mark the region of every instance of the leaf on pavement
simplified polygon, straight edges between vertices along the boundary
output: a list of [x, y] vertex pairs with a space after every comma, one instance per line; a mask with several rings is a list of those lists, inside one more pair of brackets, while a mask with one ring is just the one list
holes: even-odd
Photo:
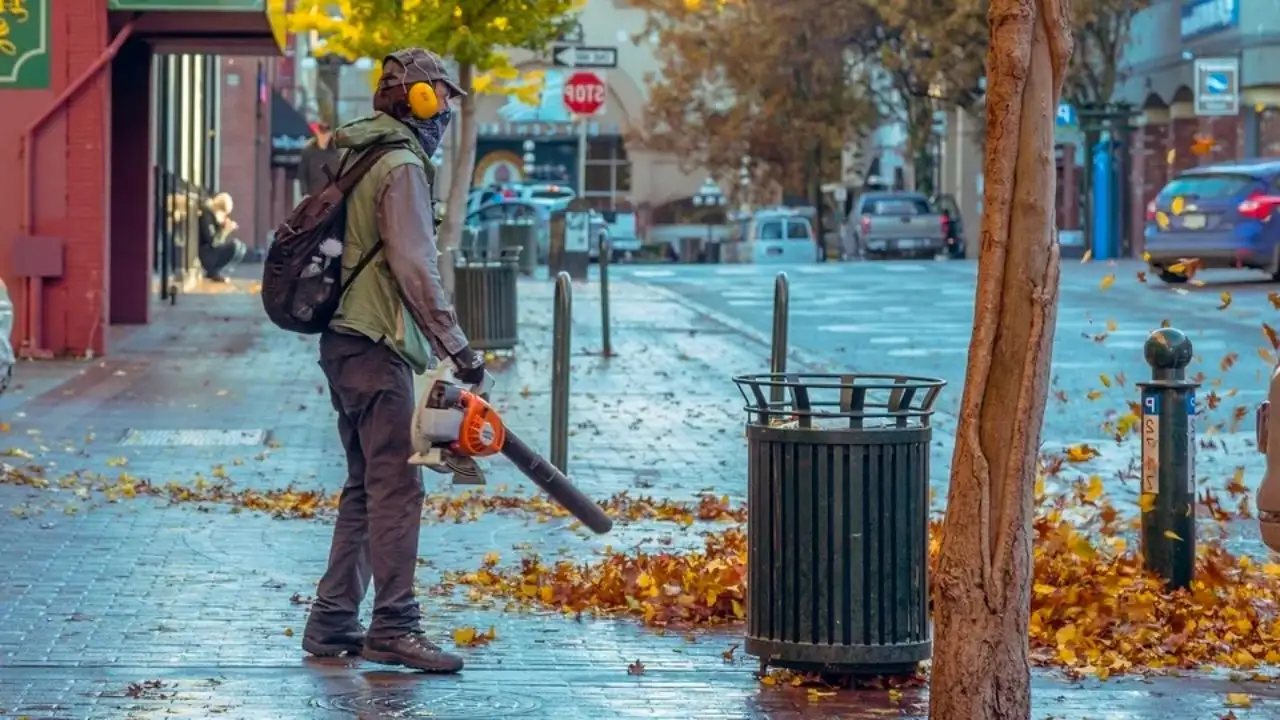
[[638, 658], [636, 661], [628, 665], [627, 671], [629, 675], [638, 676], [645, 674], [646, 668]]
[[1280, 349], [1280, 337], [1277, 333], [1276, 330], [1266, 323], [1262, 323], [1261, 327], [1264, 336], [1268, 341], [1273, 349]]
[[1115, 281], [1115, 274], [1107, 274], [1102, 280], [1100, 284], [1100, 289], [1105, 291], [1109, 289], [1113, 285]]
[[1218, 310], [1225, 310], [1232, 304], [1232, 294], [1224, 290], [1220, 295], [1221, 304], [1218, 306]]
[[1064, 454], [1067, 461], [1074, 463], [1083, 463], [1098, 457], [1099, 451], [1095, 448], [1087, 444], [1077, 444], [1067, 448]]
[[1226, 706], [1236, 708], [1248, 708], [1252, 706], [1252, 701], [1250, 696], [1244, 693], [1228, 693], [1226, 696]]
[[1268, 293], [1267, 298], [1272, 305], [1274, 309], [1280, 309], [1280, 293], [1273, 291]]

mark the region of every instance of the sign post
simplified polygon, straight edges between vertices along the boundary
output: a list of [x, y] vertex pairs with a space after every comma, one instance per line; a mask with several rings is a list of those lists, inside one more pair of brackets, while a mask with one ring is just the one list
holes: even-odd
[[1240, 106], [1239, 79], [1239, 58], [1196, 58], [1194, 69], [1194, 104], [1196, 114], [1200, 116], [1234, 116], [1238, 114]]
[[1162, 328], [1152, 333], [1144, 345], [1144, 357], [1152, 368], [1153, 381], [1141, 384], [1141, 540], [1145, 567], [1162, 578], [1170, 589], [1189, 587], [1194, 575], [1196, 535], [1195, 452], [1195, 391], [1200, 384], [1187, 380], [1185, 371], [1192, 358], [1192, 344], [1185, 334], [1173, 328]]

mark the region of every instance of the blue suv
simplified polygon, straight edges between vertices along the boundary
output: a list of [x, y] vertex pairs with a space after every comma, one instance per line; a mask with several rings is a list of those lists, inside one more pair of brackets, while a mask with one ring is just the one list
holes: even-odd
[[1185, 171], [1172, 181], [1147, 205], [1144, 235], [1147, 261], [1152, 271], [1167, 283], [1186, 283], [1192, 268], [1245, 268], [1263, 271], [1280, 281], [1280, 221], [1273, 217], [1280, 206], [1280, 158], [1208, 165]]

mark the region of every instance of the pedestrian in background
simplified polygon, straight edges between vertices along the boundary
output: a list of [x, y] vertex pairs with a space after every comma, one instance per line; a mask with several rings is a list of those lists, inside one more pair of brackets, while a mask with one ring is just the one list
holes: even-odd
[[198, 223], [198, 256], [206, 278], [216, 282], [227, 282], [226, 273], [230, 267], [244, 258], [247, 249], [245, 244], [232, 234], [240, 227], [231, 217], [233, 202], [231, 196], [226, 192], [220, 193], [209, 199], [201, 210]]
[[301, 153], [298, 174], [303, 195], [313, 195], [323, 188], [328, 178], [324, 170], [326, 164], [335, 175], [338, 169], [339, 150], [333, 145], [331, 127], [326, 123], [320, 122], [315, 127], [315, 136], [307, 142]]

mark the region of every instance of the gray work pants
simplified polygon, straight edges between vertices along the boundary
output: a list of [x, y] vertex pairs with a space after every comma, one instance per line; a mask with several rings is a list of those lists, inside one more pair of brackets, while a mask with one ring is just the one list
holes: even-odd
[[420, 608], [413, 592], [424, 491], [420, 469], [406, 463], [412, 453], [411, 424], [415, 402], [412, 370], [390, 347], [361, 336], [327, 331], [320, 339], [320, 364], [328, 380], [332, 402], [338, 413], [338, 431], [347, 458], [348, 476], [341, 495], [327, 569], [319, 584], [309, 623], [309, 632], [348, 632], [356, 627], [359, 610], [372, 577], [376, 592], [369, 638], [389, 639], [420, 630]]

